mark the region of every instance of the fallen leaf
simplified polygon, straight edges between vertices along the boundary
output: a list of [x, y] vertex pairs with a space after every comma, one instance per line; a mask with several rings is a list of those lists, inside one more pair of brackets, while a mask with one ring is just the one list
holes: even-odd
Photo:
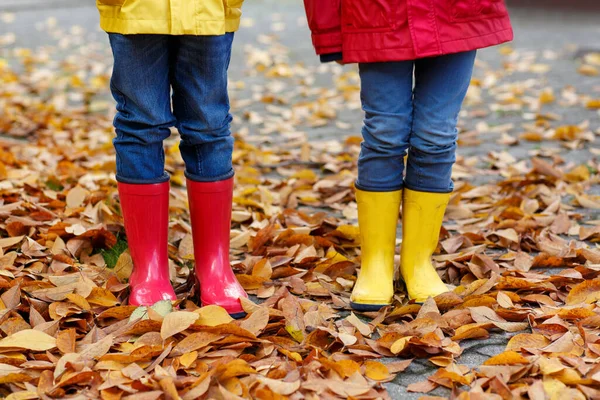
[[0, 348], [17, 348], [36, 351], [43, 351], [50, 350], [56, 347], [56, 339], [38, 330], [30, 329], [20, 331], [13, 334], [0, 340]]
[[162, 323], [160, 334], [163, 340], [168, 338], [187, 329], [198, 320], [201, 318], [198, 314], [194, 312], [180, 311], [176, 311], [166, 315]]

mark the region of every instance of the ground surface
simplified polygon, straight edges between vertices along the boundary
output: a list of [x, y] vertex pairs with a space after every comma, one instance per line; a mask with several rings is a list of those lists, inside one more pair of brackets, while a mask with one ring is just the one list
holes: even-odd
[[[584, 56], [600, 51], [600, 26], [596, 23], [600, 17], [600, 8], [584, 9], [544, 8], [532, 1], [531, 5], [511, 8], [516, 40], [503, 53], [497, 48], [480, 50], [475, 75], [484, 89], [470, 93], [471, 107], [461, 115], [461, 146], [459, 151], [462, 161], [457, 169], [457, 178], [479, 184], [498, 181], [510, 166], [518, 166], [521, 161], [529, 162], [532, 155], [557, 156], [564, 160], [564, 170], [568, 170], [591, 159], [598, 154], [595, 132], [600, 128], [598, 111], [581, 106], [581, 101], [573, 98], [599, 98], [600, 82], [597, 75], [577, 73]], [[330, 96], [325, 104], [336, 112], [334, 121], [328, 116], [299, 126], [285, 118], [285, 104], [257, 102], [267, 91], [283, 102], [297, 103], [302, 96], [313, 98], [323, 94], [303, 92], [289, 83], [279, 88], [260, 71], [262, 59], [283, 59], [287, 65], [301, 64], [312, 71], [311, 77], [322, 90], [340, 88], [340, 75], [355, 68], [334, 66], [320, 67], [312, 49], [300, 1], [271, 1], [251, 0], [244, 6], [245, 24], [236, 36], [234, 55], [231, 63], [232, 105], [235, 121], [234, 126], [248, 142], [259, 146], [276, 144], [294, 146], [298, 138], [306, 137], [311, 141], [339, 141], [346, 137], [359, 135], [362, 116], [355, 91], [351, 91], [345, 105], [340, 104], [341, 99]], [[104, 34], [97, 29], [98, 20], [95, 8], [77, 1], [62, 0], [20, 1], [0, 0], [0, 12], [14, 12], [15, 22], [0, 24], [0, 37], [11, 33], [15, 35], [6, 48], [24, 47], [33, 49], [68, 39], [71, 43], [51, 51], [68, 54], [74, 43], [86, 44], [101, 43], [85, 50], [100, 61], [110, 59]], [[549, 120], [559, 119], [554, 125], [581, 125], [581, 132], [588, 132], [592, 136], [569, 141], [530, 141], [519, 138], [535, 122], [536, 114], [549, 115]], [[470, 368], [481, 366], [487, 359], [504, 351], [508, 340], [514, 333], [492, 332], [489, 339], [462, 341], [463, 352], [457, 362]], [[423, 394], [406, 392], [407, 386], [423, 380], [437, 371], [438, 367], [425, 358], [414, 360], [407, 369], [385, 384], [391, 398], [416, 399]], [[519, 91], [532, 89], [528, 94], [552, 93], [556, 100], [539, 107], [537, 99], [518, 95]], [[26, 141], [28, 136], [0, 133], [0, 139], [10, 142]], [[50, 37], [46, 25], [50, 16], [51, 22], [66, 32]], [[111, 108], [100, 103], [111, 100], [102, 92], [98, 98], [100, 113]], [[593, 208], [579, 211], [589, 220], [597, 219]], [[447, 396], [450, 392], [443, 388], [433, 390], [432, 395]], [[592, 185], [584, 190], [595, 195], [596, 186]], [[397, 361], [397, 358], [382, 358], [383, 362]], [[355, 77], [349, 77], [350, 83], [357, 85]], [[485, 168], [496, 160], [496, 168]], [[283, 75], [296, 72], [278, 71]]]

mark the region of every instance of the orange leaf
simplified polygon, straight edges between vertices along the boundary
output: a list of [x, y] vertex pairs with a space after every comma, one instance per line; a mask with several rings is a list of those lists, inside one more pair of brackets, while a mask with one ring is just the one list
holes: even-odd
[[379, 362], [375, 361], [366, 361], [363, 365], [365, 369], [365, 374], [368, 378], [379, 381], [384, 380], [390, 377], [389, 369], [383, 364]]
[[507, 365], [524, 364], [528, 364], [530, 360], [528, 360], [520, 354], [514, 351], [509, 350], [492, 357], [485, 361], [483, 365]]
[[506, 351], [513, 350], [518, 351], [530, 349], [540, 349], [548, 345], [550, 342], [547, 338], [540, 334], [521, 333], [512, 337], [509, 341], [506, 347]]
[[593, 303], [600, 299], [600, 279], [596, 279], [594, 280], [587, 280], [573, 287], [569, 293], [566, 299], [565, 303], [568, 305], [583, 303]]

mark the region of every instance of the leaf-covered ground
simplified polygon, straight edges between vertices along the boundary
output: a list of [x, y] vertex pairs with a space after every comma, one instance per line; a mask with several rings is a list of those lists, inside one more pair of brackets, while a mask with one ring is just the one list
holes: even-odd
[[[353, 67], [294, 63], [275, 35], [262, 35], [244, 50], [246, 80], [231, 81], [237, 143], [234, 158], [236, 177], [231, 243], [231, 262], [252, 299], [243, 303], [249, 317], [235, 322], [219, 307], [198, 308], [191, 267], [193, 259], [181, 157], [178, 152], [176, 131], [167, 144], [167, 169], [172, 175], [170, 249], [172, 280], [180, 300], [174, 310], [168, 303], [140, 310], [127, 305], [127, 277], [132, 269], [116, 192], [112, 146], [112, 104], [108, 98], [109, 56], [105, 44], [81, 43], [49, 19], [40, 28], [60, 39], [56, 48], [21, 49], [10, 46], [15, 37], [1, 35], [0, 84], [0, 395], [12, 399], [94, 398], [111, 399], [279, 399], [390, 398], [384, 386], [420, 358], [440, 369], [408, 387], [409, 391], [426, 393], [443, 386], [453, 398], [599, 399], [600, 393], [600, 251], [594, 243], [600, 239], [600, 223], [595, 220], [600, 198], [594, 194], [599, 179], [597, 159], [567, 157], [583, 147], [594, 155], [600, 103], [599, 89], [568, 87], [554, 90], [544, 78], [508, 79], [521, 71], [542, 76], [562, 54], [522, 52], [507, 46], [498, 49], [502, 62], [492, 66], [480, 61], [461, 118], [461, 155], [455, 170], [456, 185], [435, 257], [438, 272], [453, 290], [421, 305], [408, 303], [400, 280], [393, 305], [377, 313], [357, 314], [348, 311], [349, 295], [361, 264], [353, 189], [360, 138], [343, 116], [360, 112], [358, 75]], [[460, 362], [465, 345], [502, 331], [512, 333], [504, 351], [472, 369]], [[510, 150], [469, 157], [469, 149], [491, 134]], [[599, 75], [600, 53], [589, 53], [575, 63], [572, 74]], [[338, 140], [307, 140], [321, 128], [337, 131]], [[571, 125], [561, 120], [576, 111], [587, 117]], [[494, 125], [498, 115], [508, 115], [510, 122]], [[12, 23], [11, 14], [0, 14], [4, 23]]]

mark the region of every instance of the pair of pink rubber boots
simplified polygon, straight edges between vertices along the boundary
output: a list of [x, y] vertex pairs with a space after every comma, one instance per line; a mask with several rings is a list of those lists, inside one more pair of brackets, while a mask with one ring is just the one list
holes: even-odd
[[[170, 282], [167, 246], [168, 242], [169, 198], [170, 186], [169, 182], [154, 184], [136, 184], [118, 183], [118, 188], [122, 212], [130, 251], [134, 267], [129, 280], [130, 288], [129, 304], [148, 306], [162, 300], [176, 300], [176, 296]], [[187, 184], [194, 249], [196, 275], [199, 281], [202, 305], [217, 305], [223, 307], [234, 319], [245, 316], [239, 298], [248, 296], [237, 280], [230, 266], [229, 259], [230, 226], [233, 188], [233, 178], [227, 180], [212, 182], [198, 182], [187, 179]]]

